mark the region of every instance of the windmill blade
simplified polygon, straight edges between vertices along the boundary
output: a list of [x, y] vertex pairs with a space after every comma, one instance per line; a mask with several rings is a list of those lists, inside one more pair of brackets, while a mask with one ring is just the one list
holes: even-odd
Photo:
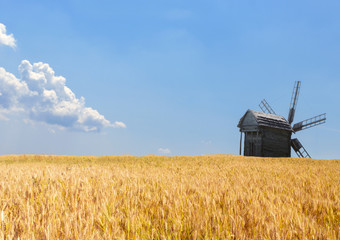
[[312, 118], [307, 119], [303, 121], [299, 122], [295, 124], [294, 123], [293, 129], [295, 132], [310, 128], [319, 125], [324, 124], [326, 121], [326, 113], [322, 114], [321, 114]]
[[276, 113], [275, 112], [267, 102], [264, 98], [259, 105], [259, 106], [264, 113], [267, 113], [276, 115]]
[[292, 139], [291, 140], [291, 145], [294, 150], [299, 157], [302, 158], [311, 158], [311, 157], [307, 151], [303, 146], [300, 141], [296, 138]]
[[299, 95], [301, 83], [301, 81], [296, 81], [294, 87], [291, 99], [289, 114], [288, 119], [289, 124], [291, 124], [292, 123], [294, 119], [295, 113], [296, 108]]

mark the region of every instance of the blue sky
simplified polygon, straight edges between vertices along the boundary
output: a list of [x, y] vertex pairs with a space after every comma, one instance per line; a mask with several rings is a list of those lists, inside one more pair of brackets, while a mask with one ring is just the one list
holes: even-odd
[[[0, 41], [0, 65], [3, 75], [20, 83], [26, 82], [31, 90], [37, 75], [54, 71], [50, 80], [40, 79], [39, 94], [35, 95], [22, 85], [15, 98], [10, 93], [1, 95], [8, 106], [0, 111], [0, 154], [53, 154], [98, 155], [130, 154], [134, 155], [159, 154], [173, 155], [228, 154], [239, 154], [239, 131], [237, 123], [247, 109], [259, 110], [258, 104], [264, 97], [277, 113], [287, 117], [292, 89], [295, 81], [303, 81], [295, 119], [299, 121], [327, 112], [327, 124], [300, 132], [296, 135], [314, 158], [327, 159], [339, 158], [340, 128], [340, 69], [340, 1], [118, 1], [38, 1], [0, 0], [0, 23], [6, 27], [6, 35], [15, 38], [15, 46]], [[57, 90], [58, 86], [65, 86], [71, 91]], [[56, 101], [53, 92], [59, 97]]]

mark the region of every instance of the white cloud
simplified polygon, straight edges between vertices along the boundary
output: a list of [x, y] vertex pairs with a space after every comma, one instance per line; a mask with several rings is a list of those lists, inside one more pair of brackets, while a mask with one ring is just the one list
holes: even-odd
[[167, 148], [159, 148], [158, 151], [160, 154], [164, 154], [164, 155], [172, 153], [171, 152], [171, 150]]
[[113, 127], [122, 128], [126, 128], [126, 126], [123, 122], [117, 121], [115, 121], [113, 125]]
[[50, 128], [49, 127], [48, 131], [53, 134], [57, 133], [56, 132], [54, 129]]
[[6, 26], [4, 24], [0, 23], [0, 45], [5, 45], [9, 46], [13, 48], [16, 46], [16, 41], [13, 36], [13, 34], [9, 34], [9, 35], [5, 32], [7, 32], [6, 30]]
[[0, 111], [3, 116], [18, 112], [26, 114], [30, 120], [34, 121], [43, 122], [52, 125], [56, 125], [63, 128], [88, 132], [95, 131], [99, 131], [104, 127], [109, 127], [124, 128], [127, 126], [122, 122], [117, 122], [112, 123], [109, 121], [95, 109], [85, 106], [85, 99], [82, 97], [78, 99], [72, 91], [65, 85], [66, 79], [61, 76], [56, 76], [53, 70], [48, 64], [40, 62], [32, 64], [28, 60], [23, 60], [19, 66], [20, 78], [16, 78], [13, 74], [9, 73], [3, 68], [0, 67]]

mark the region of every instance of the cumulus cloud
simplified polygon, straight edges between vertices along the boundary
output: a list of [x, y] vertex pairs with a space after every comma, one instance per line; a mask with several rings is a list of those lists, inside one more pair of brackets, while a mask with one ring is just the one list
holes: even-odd
[[7, 32], [6, 27], [4, 24], [0, 23], [0, 45], [5, 45], [9, 46], [13, 48], [16, 46], [16, 41], [13, 36], [13, 34], [9, 34], [9, 35], [5, 32]]
[[164, 154], [164, 155], [172, 153], [171, 152], [171, 150], [167, 148], [159, 148], [158, 151], [160, 154]]
[[56, 125], [63, 128], [88, 132], [95, 131], [99, 131], [104, 127], [111, 127], [124, 128], [127, 126], [122, 122], [116, 122], [112, 123], [108, 120], [95, 109], [85, 106], [85, 98], [77, 98], [70, 88], [65, 85], [66, 79], [61, 76], [56, 76], [54, 71], [48, 64], [40, 62], [32, 64], [28, 60], [23, 60], [19, 66], [20, 78], [18, 78], [0, 66], [0, 113], [4, 116], [14, 112], [20, 112], [26, 114], [30, 120], [42, 122], [52, 125]]

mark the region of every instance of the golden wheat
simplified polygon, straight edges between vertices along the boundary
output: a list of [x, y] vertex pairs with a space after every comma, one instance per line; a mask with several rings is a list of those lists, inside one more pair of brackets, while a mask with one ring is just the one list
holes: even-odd
[[0, 238], [5, 239], [167, 239], [340, 239], [340, 160], [320, 160], [277, 158], [255, 158], [226, 155], [213, 155], [189, 157], [171, 157], [149, 156], [142, 157], [124, 156], [90, 157], [21, 155], [23, 156], [0, 156]]

